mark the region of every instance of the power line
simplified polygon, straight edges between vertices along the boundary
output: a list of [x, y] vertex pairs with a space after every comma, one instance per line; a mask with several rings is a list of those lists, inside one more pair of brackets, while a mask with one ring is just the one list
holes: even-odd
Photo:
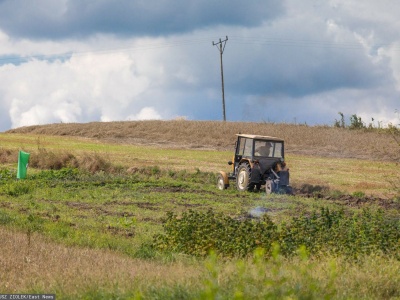
[[45, 60], [62, 59], [69, 58], [73, 56], [82, 56], [90, 54], [109, 54], [121, 52], [133, 52], [154, 50], [167, 48], [171, 48], [191, 45], [204, 44], [204, 42], [209, 40], [209, 38], [197, 38], [199, 39], [194, 39], [186, 40], [188, 39], [178, 40], [165, 41], [159, 42], [147, 43], [133, 47], [124, 48], [124, 47], [106, 49], [102, 49], [83, 51], [70, 51], [62, 53], [46, 54], [19, 55], [0, 55], [0, 61], [10, 61], [14, 60], [21, 61], [27, 61], [35, 59], [41, 60]]
[[[173, 39], [155, 42], [141, 43], [133, 47], [119, 47], [107, 49], [102, 49], [83, 51], [69, 51], [61, 53], [24, 55], [12, 54], [8, 54], [0, 55], [0, 63], [6, 61], [18, 61], [22, 62], [36, 59], [39, 60], [46, 60], [67, 59], [73, 56], [82, 56], [90, 54], [109, 54], [121, 52], [136, 52], [188, 46], [202, 44], [211, 38], [205, 36], [197, 38], [193, 38]], [[280, 47], [311, 48], [319, 48], [346, 51], [362, 50], [365, 49], [363, 45], [358, 42], [333, 42], [320, 40], [306, 39], [296, 39], [268, 37], [257, 36], [257, 38], [250, 36], [231, 36], [230, 40], [232, 44], [241, 45], [252, 45]], [[390, 47], [391, 51], [400, 52], [400, 46], [394, 46], [389, 43], [381, 43], [372, 46], [372, 49], [376, 49], [386, 47]]]
[[[305, 39], [291, 39], [268, 37], [262, 37], [258, 36], [256, 38], [249, 36], [244, 37], [242, 36], [231, 36], [232, 43], [241, 44], [265, 45], [268, 46], [298, 47], [314, 47], [335, 49], [346, 50], [357, 50], [364, 49], [364, 46], [359, 42], [335, 42], [319, 40]], [[396, 51], [400, 51], [400, 46], [394, 46], [390, 43], [377, 43], [371, 46], [374, 48], [391, 47], [392, 50]]]

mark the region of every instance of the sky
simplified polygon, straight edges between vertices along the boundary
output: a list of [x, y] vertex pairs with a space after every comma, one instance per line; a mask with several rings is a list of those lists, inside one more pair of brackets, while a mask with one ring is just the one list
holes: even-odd
[[400, 92], [400, 2], [392, 0], [218, 0], [57, 0], [0, 0], [0, 131], [31, 125], [58, 123], [76, 123], [158, 119], [223, 120], [220, 50], [215, 44], [228, 38], [222, 55], [223, 63], [226, 121], [265, 122], [279, 122], [314, 125], [332, 125], [343, 113], [348, 124], [351, 115], [356, 114], [367, 124], [382, 126], [399, 124]]

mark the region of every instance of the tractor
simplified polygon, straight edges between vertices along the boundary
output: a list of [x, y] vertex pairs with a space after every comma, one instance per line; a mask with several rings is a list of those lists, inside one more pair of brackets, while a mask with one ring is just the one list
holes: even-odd
[[223, 171], [218, 172], [217, 185], [218, 189], [222, 190], [226, 189], [230, 186], [230, 182], [234, 180], [237, 190], [242, 191], [259, 191], [264, 185], [267, 194], [273, 193], [288, 194], [292, 194], [292, 189], [289, 184], [289, 171], [284, 160], [284, 140], [275, 137], [245, 134], [237, 134], [237, 140], [235, 144], [235, 152], [232, 160], [227, 163], [232, 166], [231, 172], [227, 173]]

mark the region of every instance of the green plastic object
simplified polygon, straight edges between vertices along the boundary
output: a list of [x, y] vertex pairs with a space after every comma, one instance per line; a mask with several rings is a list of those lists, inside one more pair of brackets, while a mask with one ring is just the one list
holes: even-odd
[[17, 179], [25, 179], [27, 174], [28, 163], [29, 161], [30, 153], [25, 152], [23, 151], [19, 151], [18, 162]]

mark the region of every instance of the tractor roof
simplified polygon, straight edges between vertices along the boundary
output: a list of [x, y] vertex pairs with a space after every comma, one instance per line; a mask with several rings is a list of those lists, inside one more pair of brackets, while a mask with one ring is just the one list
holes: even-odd
[[268, 136], [255, 135], [245, 134], [235, 134], [238, 136], [253, 139], [270, 140], [282, 142], [285, 140], [276, 137]]

